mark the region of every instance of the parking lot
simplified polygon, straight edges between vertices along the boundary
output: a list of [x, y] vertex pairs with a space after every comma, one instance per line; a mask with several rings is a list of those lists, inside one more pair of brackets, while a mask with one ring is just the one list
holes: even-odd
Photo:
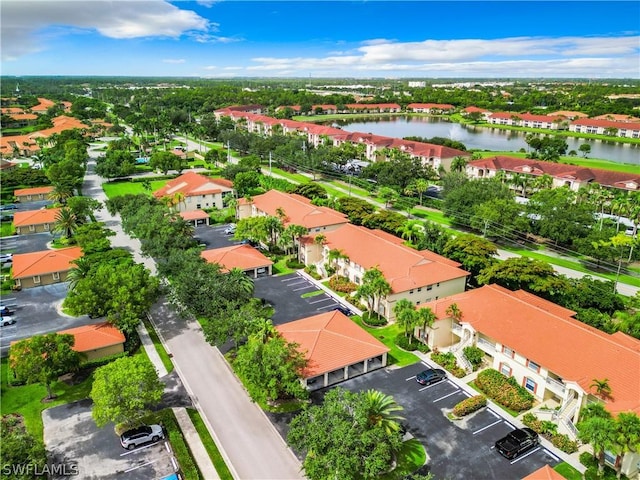
[[51, 233], [34, 233], [36, 234], [16, 235], [8, 237], [4, 237], [0, 239], [0, 250], [4, 253], [10, 253], [19, 254], [30, 253], [49, 249], [47, 245], [54, 239]]
[[[82, 401], [51, 408], [43, 411], [44, 439], [50, 462], [56, 465], [67, 465], [67, 472], [71, 470], [71, 465], [76, 466], [79, 478], [99, 480], [118, 478], [129, 480], [144, 480], [161, 478], [175, 472], [177, 465], [171, 452], [169, 443], [164, 441], [130, 450], [123, 449], [115, 432], [113, 424], [109, 424], [102, 428], [97, 427], [91, 416], [91, 403], [88, 399]], [[53, 476], [50, 478], [64, 478], [61, 476]]]
[[225, 225], [202, 226], [195, 227], [194, 236], [196, 238], [205, 245], [205, 249], [211, 249], [227, 247], [235, 244], [236, 245], [240, 243], [240, 241], [234, 239], [233, 235], [225, 235], [224, 231], [230, 224], [223, 224]]
[[[458, 402], [470, 396], [449, 379], [429, 386], [418, 385], [415, 377], [421, 371], [435, 366], [423, 362], [400, 369], [382, 369], [344, 382], [339, 386], [354, 391], [376, 389], [393, 396], [396, 402], [404, 408], [402, 414], [406, 419], [409, 432], [425, 446], [428, 458], [427, 468], [436, 478], [459, 479], [518, 479], [526, 476], [546, 464], [553, 466], [560, 462], [559, 458], [541, 445], [511, 460], [502, 457], [494, 448], [494, 442], [516, 427], [490, 408], [486, 408], [460, 420], [450, 420], [446, 415]], [[322, 393], [314, 394], [314, 401], [320, 401]]]

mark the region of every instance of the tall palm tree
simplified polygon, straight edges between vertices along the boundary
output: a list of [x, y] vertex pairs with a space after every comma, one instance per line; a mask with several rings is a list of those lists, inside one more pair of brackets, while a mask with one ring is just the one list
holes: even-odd
[[417, 324], [418, 320], [417, 312], [413, 303], [407, 299], [399, 299], [393, 307], [393, 311], [397, 322], [404, 330], [405, 336], [410, 339], [411, 344], [411, 333]]
[[417, 310], [418, 320], [418, 324], [422, 326], [423, 336], [426, 336], [426, 332], [427, 328], [431, 328], [437, 317], [431, 308], [425, 307], [426, 308], [421, 308]]
[[71, 209], [65, 207], [60, 209], [56, 215], [53, 230], [55, 232], [60, 232], [67, 239], [72, 239], [74, 233], [78, 225], [78, 221], [76, 216]]
[[452, 159], [451, 167], [450, 168], [452, 172], [463, 172], [465, 169], [468, 163], [468, 159], [465, 157], [461, 156], [457, 156]]
[[616, 422], [616, 429], [615, 442], [618, 446], [618, 452], [615, 463], [615, 467], [617, 478], [621, 478], [622, 461], [626, 453], [640, 451], [640, 417], [634, 412], [622, 412], [618, 414]]
[[239, 287], [241, 291], [245, 293], [249, 297], [253, 295], [254, 290], [255, 286], [253, 280], [248, 276], [242, 270], [238, 268], [233, 268], [228, 272], [229, 279]]
[[368, 420], [371, 426], [381, 426], [389, 434], [400, 430], [400, 422], [405, 418], [395, 413], [403, 410], [403, 407], [396, 403], [392, 396], [386, 395], [382, 392], [370, 389], [366, 391], [364, 394]]
[[55, 203], [65, 204], [67, 199], [73, 196], [74, 192], [73, 187], [58, 184], [53, 186], [53, 190], [48, 194], [48, 198]]
[[424, 236], [424, 228], [421, 221], [415, 220], [410, 220], [406, 222], [396, 230], [396, 233], [400, 233], [402, 239], [406, 240], [410, 244], [417, 244], [419, 239]]
[[79, 282], [88, 276], [92, 266], [92, 262], [87, 256], [82, 256], [72, 262], [75, 266], [68, 271], [67, 279], [69, 282], [69, 290], [72, 291], [76, 288]]
[[591, 445], [593, 449], [593, 455], [598, 461], [598, 469], [601, 474], [604, 469], [605, 455], [605, 451], [616, 449], [616, 425], [613, 419], [609, 418], [593, 417], [585, 420], [577, 425], [580, 440]]
[[446, 310], [445, 313], [450, 317], [459, 322], [461, 319], [463, 315], [462, 311], [459, 308], [456, 303], [452, 303]]
[[336, 272], [338, 272], [338, 260], [344, 260], [348, 262], [349, 258], [342, 250], [336, 249], [331, 249], [328, 253], [327, 258], [329, 262], [333, 267]]

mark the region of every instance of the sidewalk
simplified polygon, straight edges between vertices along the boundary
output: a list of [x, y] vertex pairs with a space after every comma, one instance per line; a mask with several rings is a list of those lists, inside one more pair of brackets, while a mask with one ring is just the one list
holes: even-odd
[[202, 442], [200, 437], [185, 408], [179, 408], [172, 408], [183, 435], [202, 475], [205, 480], [219, 480], [220, 478]]

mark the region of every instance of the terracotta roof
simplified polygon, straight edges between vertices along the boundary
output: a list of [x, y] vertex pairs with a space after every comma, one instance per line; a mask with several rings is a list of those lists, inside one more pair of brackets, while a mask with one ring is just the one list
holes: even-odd
[[53, 191], [54, 187], [52, 186], [45, 186], [41, 187], [37, 187], [21, 189], [14, 190], [14, 196], [32, 195], [47, 194]]
[[32, 111], [45, 112], [50, 108], [54, 106], [55, 104], [54, 102], [45, 98], [38, 98], [38, 99], [40, 103], [37, 105], [31, 108]]
[[525, 477], [521, 480], [564, 480], [565, 478], [557, 472], [548, 465], [544, 465], [544, 466]]
[[569, 118], [581, 118], [588, 117], [588, 115], [584, 113], [577, 111], [555, 111], [557, 112], [553, 112], [549, 113], [549, 115], [554, 116], [561, 116]]
[[366, 270], [377, 266], [391, 286], [393, 294], [462, 277], [466, 277], [469, 273], [459, 268], [459, 265], [432, 252], [426, 254], [410, 248], [398, 242], [397, 238], [379, 230], [372, 230], [351, 224], [347, 224], [333, 231], [323, 232], [326, 238], [325, 245], [330, 249], [338, 249], [348, 256], [350, 260], [362, 267]]
[[606, 128], [612, 128], [630, 130], [640, 130], [640, 122], [636, 121], [623, 121], [611, 120], [603, 118], [581, 118], [573, 121], [570, 123], [573, 125], [590, 126]]
[[447, 319], [446, 308], [455, 302], [463, 314], [461, 321], [470, 325], [477, 331], [502, 344], [558, 375], [564, 380], [577, 382], [585, 392], [592, 392], [591, 386], [594, 378], [608, 378], [612, 391], [612, 397], [605, 402], [607, 409], [613, 413], [628, 411], [640, 412], [640, 341], [619, 332], [613, 335], [600, 331], [573, 318], [574, 312], [523, 291], [513, 292], [497, 285], [489, 285], [421, 305], [417, 308], [431, 307], [438, 319]]
[[587, 182], [596, 182], [603, 186], [632, 190], [640, 190], [640, 173], [628, 173], [602, 169], [590, 168], [566, 164], [503, 156], [497, 156], [483, 159], [470, 161], [466, 166], [471, 167], [492, 169], [497, 171], [502, 170], [539, 176], [546, 174], [563, 179], [579, 180]]
[[527, 113], [507, 112], [497, 112], [490, 115], [489, 118], [504, 118], [508, 119], [513, 118], [517, 118], [521, 120], [530, 121], [538, 121], [550, 123], [557, 121], [562, 120], [562, 117], [558, 116], [543, 115], [539, 115]]
[[462, 110], [466, 113], [471, 113], [475, 112], [484, 113], [490, 113], [490, 111], [489, 110], [474, 106], [470, 106], [465, 108]]
[[233, 190], [228, 185], [228, 181], [223, 179], [213, 179], [195, 172], [189, 171], [168, 182], [161, 188], [153, 193], [154, 197], [159, 198], [172, 195], [177, 192], [181, 192], [186, 196], [206, 195], [227, 192]]
[[273, 265], [273, 261], [261, 253], [260, 251], [249, 245], [244, 244], [240, 245], [235, 245], [228, 247], [201, 251], [201, 255], [208, 263], [217, 263], [226, 271], [236, 268], [243, 270], [253, 269]]
[[1, 113], [7, 115], [22, 114], [26, 112], [22, 109], [23, 108], [18, 107], [2, 107], [0, 110]]
[[13, 113], [15, 114], [10, 114], [10, 117], [15, 120], [34, 120], [38, 118], [38, 115], [29, 113]]
[[639, 122], [640, 118], [639, 118], [624, 114], [604, 114], [592, 118], [598, 120], [608, 120], [622, 122]]
[[75, 338], [75, 343], [73, 349], [78, 352], [85, 352], [120, 344], [125, 343], [125, 336], [115, 327], [107, 322], [103, 323], [88, 325], [56, 332], [60, 334], [72, 334]]
[[389, 351], [390, 349], [339, 311], [332, 311], [277, 326], [276, 328], [288, 342], [298, 344], [300, 352], [304, 352], [309, 362], [303, 377], [309, 378], [381, 355]]
[[354, 104], [346, 104], [345, 106], [349, 109], [401, 109], [400, 105], [396, 103], [384, 103], [366, 104], [356, 103]]
[[60, 212], [61, 208], [52, 208], [48, 209], [44, 208], [44, 209], [25, 211], [21, 211], [15, 212], [13, 222], [15, 227], [46, 224], [54, 223], [59, 212]]
[[407, 105], [407, 108], [434, 109], [445, 110], [455, 109], [454, 105], [448, 104], [426, 103], [412, 103]]
[[[271, 190], [263, 194], [253, 197], [252, 204], [259, 210], [269, 215], [276, 216], [279, 208], [283, 210], [285, 214], [284, 225], [293, 224], [300, 225], [309, 229], [314, 228], [331, 225], [344, 224], [348, 222], [346, 215], [329, 208], [317, 206], [313, 205], [309, 199], [300, 195], [294, 194], [288, 194], [275, 190]], [[240, 199], [239, 203], [244, 204], [248, 202], [244, 199]]]
[[199, 209], [197, 210], [181, 212], [180, 213], [179, 215], [185, 220], [194, 220], [205, 219], [209, 218], [209, 214], [206, 212], [202, 210]]
[[50, 273], [67, 271], [74, 267], [72, 262], [83, 255], [81, 247], [70, 247], [66, 248], [13, 255], [13, 264], [12, 275], [14, 279], [23, 278]]

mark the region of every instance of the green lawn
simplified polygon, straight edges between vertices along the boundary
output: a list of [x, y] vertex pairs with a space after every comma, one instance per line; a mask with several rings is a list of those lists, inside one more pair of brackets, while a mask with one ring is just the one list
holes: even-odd
[[287, 267], [286, 263], [289, 258], [288, 256], [278, 256], [274, 259], [274, 263], [272, 267], [272, 275], [284, 275], [296, 272], [295, 270]]
[[[138, 194], [142, 193], [149, 194], [151, 193], [144, 189], [142, 182], [133, 182], [125, 181], [123, 182], [107, 182], [102, 185], [104, 191], [108, 198], [129, 194]], [[151, 180], [151, 191], [154, 191], [160, 188], [166, 184], [168, 180]]]
[[13, 235], [15, 231], [15, 229], [13, 225], [13, 222], [3, 222], [1, 223], [0, 224], [0, 237], [5, 237]]
[[387, 474], [379, 476], [383, 480], [394, 480], [402, 478], [406, 478], [406, 476], [416, 471], [426, 463], [426, 453], [424, 448], [420, 442], [417, 439], [413, 438], [404, 442], [400, 451], [397, 456], [397, 463], [395, 469]]
[[234, 480], [223, 458], [200, 415], [197, 410], [188, 407], [187, 411], [191, 420], [195, 427], [208, 453], [221, 480]]
[[421, 360], [412, 353], [400, 349], [395, 343], [395, 339], [398, 334], [401, 333], [401, 329], [396, 323], [378, 328], [369, 327], [363, 324], [362, 319], [358, 316], [353, 316], [351, 319], [391, 349], [388, 355], [388, 365], [394, 364], [401, 367], [416, 363]]
[[307, 298], [311, 297], [318, 296], [324, 293], [324, 291], [322, 290], [315, 290], [317, 291], [313, 291], [305, 293], [301, 295], [301, 298]]
[[304, 175], [296, 173], [291, 173], [272, 166], [272, 172], [297, 184], [304, 184], [313, 181], [308, 177]]
[[153, 325], [147, 319], [143, 319], [143, 322], [150, 337], [153, 342], [155, 348], [158, 353], [163, 364], [169, 373], [174, 370], [174, 365], [170, 358], [161, 341]]
[[554, 467], [554, 470], [565, 478], [569, 480], [582, 480], [582, 474], [576, 469], [566, 462], [562, 462]]

